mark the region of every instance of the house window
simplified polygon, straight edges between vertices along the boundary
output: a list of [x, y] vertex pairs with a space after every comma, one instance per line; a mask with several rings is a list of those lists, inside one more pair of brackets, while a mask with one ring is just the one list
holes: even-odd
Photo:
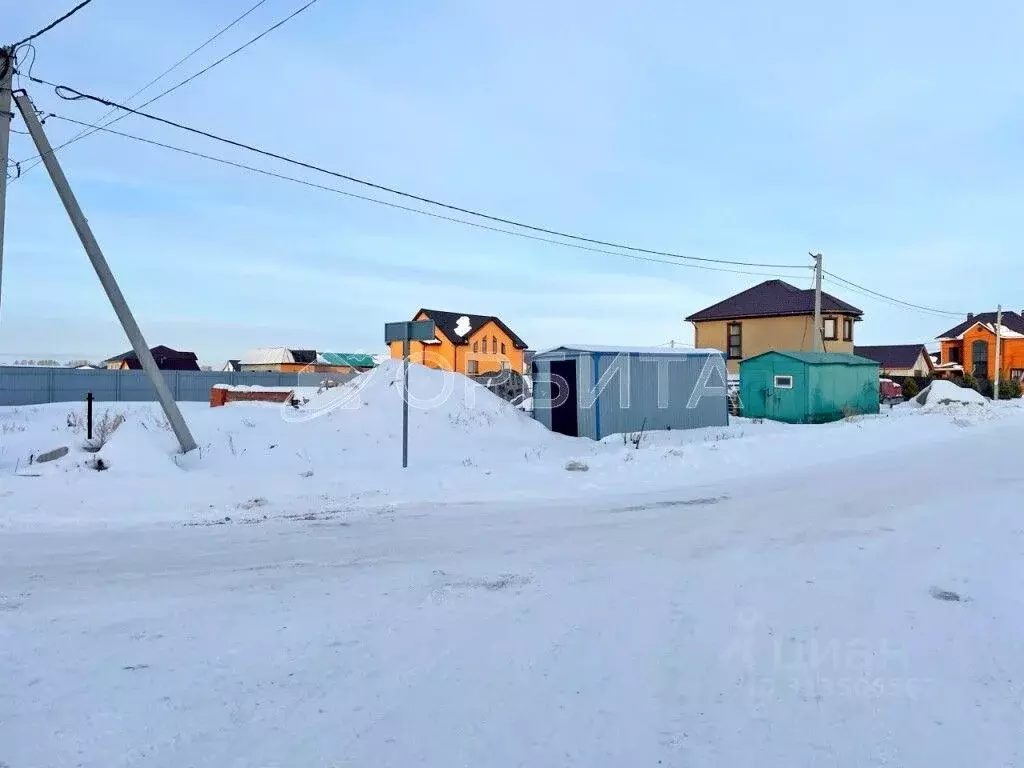
[[498, 353], [498, 343], [496, 337], [492, 337], [492, 352], [496, 354]]
[[852, 318], [843, 318], [843, 340], [849, 342], [853, 340], [853, 324], [854, 322]]
[[958, 346], [951, 346], [948, 351], [949, 353], [949, 358], [948, 362], [957, 364], [961, 363], [961, 348]]
[[501, 361], [500, 366], [501, 370], [506, 370], [506, 371], [511, 369], [510, 364], [508, 361]]
[[790, 375], [776, 375], [774, 378], [774, 387], [780, 389], [793, 389], [793, 377]]
[[742, 359], [742, 323], [729, 323], [727, 327], [728, 347], [728, 359]]
[[468, 360], [467, 363], [467, 374], [477, 374], [479, 371], [479, 365], [478, 361], [474, 360]]
[[506, 346], [504, 342], [502, 342], [500, 351], [502, 355], [506, 355]]
[[836, 318], [824, 318], [824, 340], [838, 340], [837, 331], [837, 325]]
[[988, 342], [983, 340], [972, 342], [972, 365], [973, 373], [976, 378], [988, 378]]
[[479, 349], [479, 343], [475, 341], [474, 340], [472, 347], [473, 354], [474, 353], [478, 353]]
[[1010, 378], [1014, 380], [1020, 381], [1024, 381], [1024, 369], [1020, 368], [1012, 368], [1010, 371]]
[[484, 337], [482, 341], [482, 350], [483, 354], [487, 354], [488, 352], [488, 341], [486, 337]]

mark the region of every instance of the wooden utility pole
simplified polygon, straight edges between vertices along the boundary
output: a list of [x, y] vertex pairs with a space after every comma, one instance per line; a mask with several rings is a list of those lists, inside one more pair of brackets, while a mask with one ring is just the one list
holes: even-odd
[[822, 319], [822, 303], [821, 299], [822, 273], [822, 254], [808, 253], [814, 260], [814, 282], [815, 286], [814, 303], [814, 351], [819, 352], [824, 351]]

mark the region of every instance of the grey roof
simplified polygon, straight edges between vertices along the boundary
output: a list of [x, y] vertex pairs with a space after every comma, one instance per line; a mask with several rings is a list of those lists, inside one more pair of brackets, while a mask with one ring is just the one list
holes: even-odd
[[[968, 317], [965, 321], [941, 334], [936, 338], [953, 338], [958, 336], [978, 322], [994, 325], [998, 316], [997, 312], [984, 312]], [[1014, 332], [1024, 334], [1024, 316], [1014, 311], [1003, 311], [1002, 316], [1002, 325]]]
[[780, 355], [810, 364], [837, 364], [858, 366], [867, 365], [878, 367], [878, 362], [861, 356], [834, 352], [815, 352], [780, 350], [771, 350], [740, 361], [741, 369], [744, 364], [768, 355]]
[[[731, 320], [745, 318], [786, 316], [814, 314], [814, 289], [801, 289], [784, 281], [775, 279], [766, 281], [688, 316], [687, 321]], [[822, 292], [822, 312], [862, 317], [863, 311], [827, 293]]]
[[884, 368], [910, 369], [914, 367], [919, 357], [922, 353], [928, 358], [929, 354], [923, 344], [906, 344], [902, 345], [856, 346], [853, 351], [856, 355], [876, 361]]
[[[443, 311], [421, 308], [415, 315], [425, 314], [435, 325], [440, 332], [454, 344], [459, 345], [466, 344], [475, 331], [487, 323], [493, 321], [509, 336], [515, 348], [525, 349], [528, 345], [504, 323], [496, 316]], [[470, 331], [461, 336], [454, 331], [462, 317], [469, 319]]]

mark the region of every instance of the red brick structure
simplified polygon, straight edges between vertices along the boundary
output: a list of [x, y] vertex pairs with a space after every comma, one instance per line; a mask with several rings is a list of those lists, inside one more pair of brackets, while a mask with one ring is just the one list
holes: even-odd
[[242, 386], [234, 387], [219, 385], [211, 388], [210, 401], [210, 407], [216, 407], [223, 406], [231, 402], [253, 402], [286, 403], [290, 401], [293, 396], [293, 390], [285, 388], [266, 388]]

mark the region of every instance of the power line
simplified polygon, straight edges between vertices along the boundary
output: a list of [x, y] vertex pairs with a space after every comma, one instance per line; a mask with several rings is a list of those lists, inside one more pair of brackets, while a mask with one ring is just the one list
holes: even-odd
[[[295, 11], [228, 53], [207, 66], [142, 103], [139, 108], [143, 108], [186, 85], [226, 61], [294, 18], [315, 4], [319, 0], [310, 0]], [[159, 80], [186, 60], [249, 15], [267, 0], [261, 0], [244, 13], [156, 78], [127, 98], [127, 102]], [[94, 133], [96, 129], [81, 132], [53, 149], [54, 153]], [[112, 106], [110, 110], [97, 122], [101, 122], [122, 107]], [[30, 170], [38, 165], [42, 159], [38, 156], [21, 161], [36, 160], [26, 171]], [[118, 122], [126, 117], [125, 113], [106, 123], [108, 126]]]
[[834, 274], [827, 271], [823, 270], [823, 274], [849, 288], [859, 290], [871, 296], [910, 308], [939, 315], [956, 316], [963, 316], [967, 313], [949, 311], [921, 305], [909, 302], [875, 291]]
[[480, 229], [578, 250], [628, 258], [641, 261], [702, 270], [754, 276], [779, 277], [776, 273], [740, 270], [652, 258], [635, 254], [609, 250], [577, 243], [568, 242], [503, 228], [425, 210], [340, 189], [200, 152], [73, 119], [49, 112], [47, 117], [86, 127], [95, 128], [102, 132], [243, 170], [360, 200], [399, 210]]
[[93, 0], [84, 0], [63, 15], [52, 22], [35, 33], [14, 44], [13, 47], [16, 48], [39, 37], [57, 26], [75, 14], [80, 10], [91, 3]]
[[[137, 96], [161, 80], [203, 49], [216, 40], [268, 1], [260, 0], [247, 10], [205, 40], [141, 87], [125, 98], [125, 102], [130, 102]], [[61, 145], [58, 149], [65, 147], [91, 134], [93, 130], [85, 129]], [[117, 108], [111, 108], [95, 122], [102, 123], [109, 117], [117, 112]]]
[[401, 197], [467, 215], [498, 223], [580, 242], [656, 256], [661, 256], [691, 261], [777, 269], [807, 269], [805, 264], [785, 264], [741, 261], [692, 256], [638, 247], [555, 230], [489, 214], [426, 197], [322, 167], [287, 156], [160, 117], [93, 95], [82, 92], [64, 85], [60, 85], [32, 76], [31, 80], [54, 88], [57, 95], [66, 100], [73, 101], [84, 99], [114, 107], [181, 130], [290, 164]]

